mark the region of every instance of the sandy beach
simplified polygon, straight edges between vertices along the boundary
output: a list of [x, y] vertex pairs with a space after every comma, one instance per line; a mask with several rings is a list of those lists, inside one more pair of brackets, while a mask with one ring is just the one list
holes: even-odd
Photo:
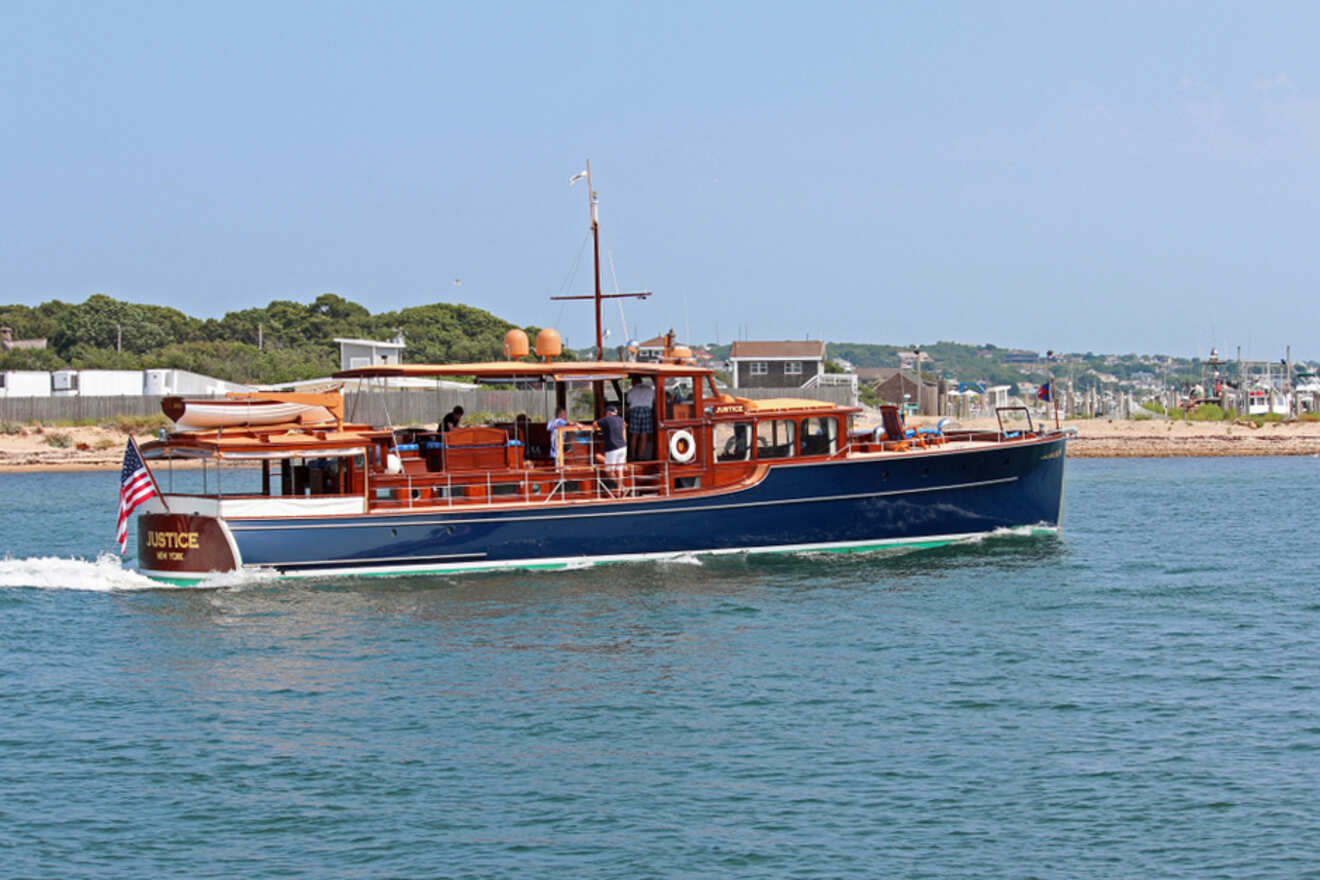
[[[128, 434], [120, 430], [100, 427], [50, 427], [23, 425], [17, 434], [0, 434], [0, 473], [9, 472], [89, 470], [117, 470], [122, 464]], [[136, 435], [139, 445], [156, 437], [154, 431]]]
[[[1320, 455], [1320, 421], [1269, 423], [1259, 429], [1249, 424], [1150, 420], [1116, 421], [1098, 419], [1065, 421], [1061, 424], [1078, 432], [1069, 442], [1069, 457], [1165, 457], [1293, 455]], [[0, 472], [78, 470], [114, 470], [120, 466], [127, 435], [117, 429], [98, 427], [44, 427], [28, 425], [21, 427], [21, 433], [0, 435]], [[994, 429], [996, 423], [993, 419], [964, 422], [965, 427]], [[150, 431], [137, 436], [139, 444], [155, 438]], [[68, 446], [52, 445], [51, 438], [67, 438]], [[913, 420], [913, 425], [934, 424], [934, 420]], [[864, 416], [858, 425], [870, 424]]]

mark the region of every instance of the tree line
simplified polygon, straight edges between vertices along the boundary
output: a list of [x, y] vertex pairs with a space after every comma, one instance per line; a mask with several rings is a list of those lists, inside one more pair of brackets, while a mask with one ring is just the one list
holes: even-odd
[[[388, 340], [401, 330], [405, 336], [404, 361], [415, 363], [471, 362], [502, 357], [504, 334], [515, 325], [481, 309], [461, 304], [438, 303], [373, 314], [364, 306], [326, 292], [307, 304], [281, 299], [262, 307], [229, 312], [221, 318], [199, 319], [167, 306], [131, 303], [97, 293], [78, 305], [54, 300], [36, 306], [0, 305], [0, 325], [11, 327], [15, 338], [47, 338], [47, 349], [17, 349], [0, 354], [0, 370], [117, 369], [178, 368], [240, 383], [271, 384], [326, 376], [339, 368], [339, 351], [335, 336]], [[533, 340], [538, 328], [524, 327]]]

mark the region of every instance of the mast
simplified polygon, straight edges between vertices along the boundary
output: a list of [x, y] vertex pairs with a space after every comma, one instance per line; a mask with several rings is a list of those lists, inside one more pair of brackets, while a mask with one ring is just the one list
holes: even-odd
[[586, 159], [586, 165], [587, 183], [589, 195], [589, 209], [591, 229], [593, 238], [594, 276], [594, 301], [597, 360], [603, 362], [603, 340], [601, 303], [602, 299], [601, 274], [599, 246], [598, 196], [592, 184], [590, 160]]
[[[593, 241], [594, 287], [594, 295], [553, 296], [550, 300], [579, 300], [590, 299], [594, 301], [596, 339], [596, 361], [604, 361], [602, 313], [602, 300], [608, 298], [633, 298], [644, 300], [650, 296], [650, 292], [603, 294], [601, 286], [601, 271], [599, 249], [598, 195], [594, 188], [591, 177], [590, 160], [586, 161], [586, 170], [570, 179], [570, 186], [584, 176], [587, 182], [589, 197], [589, 218]], [[593, 381], [593, 393], [595, 413], [598, 419], [603, 413], [603, 381]]]

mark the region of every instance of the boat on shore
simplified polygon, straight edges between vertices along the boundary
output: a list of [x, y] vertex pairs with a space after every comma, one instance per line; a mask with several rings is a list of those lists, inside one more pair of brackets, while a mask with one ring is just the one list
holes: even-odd
[[[752, 400], [719, 392], [710, 369], [682, 363], [500, 361], [492, 363], [382, 366], [341, 371], [336, 379], [471, 375], [483, 380], [540, 384], [562, 407], [574, 385], [602, 388], [605, 401], [626, 408], [625, 377], [654, 385], [654, 457], [605, 466], [600, 429], [586, 424], [551, 429], [531, 419], [439, 431], [345, 423], [342, 402], [325, 422], [225, 426], [176, 432], [141, 447], [148, 467], [157, 470], [183, 458], [215, 470], [203, 493], [163, 493], [143, 504], [137, 525], [140, 570], [151, 578], [193, 584], [216, 572], [263, 570], [292, 575], [443, 573], [510, 568], [560, 568], [587, 563], [666, 558], [684, 554], [867, 550], [901, 546], [933, 547], [1008, 528], [1058, 529], [1061, 515], [1066, 433], [1026, 425], [1021, 430], [910, 432], [893, 409], [876, 431], [856, 429], [857, 408], [809, 399]], [[259, 489], [225, 473], [236, 468], [261, 471]]]

